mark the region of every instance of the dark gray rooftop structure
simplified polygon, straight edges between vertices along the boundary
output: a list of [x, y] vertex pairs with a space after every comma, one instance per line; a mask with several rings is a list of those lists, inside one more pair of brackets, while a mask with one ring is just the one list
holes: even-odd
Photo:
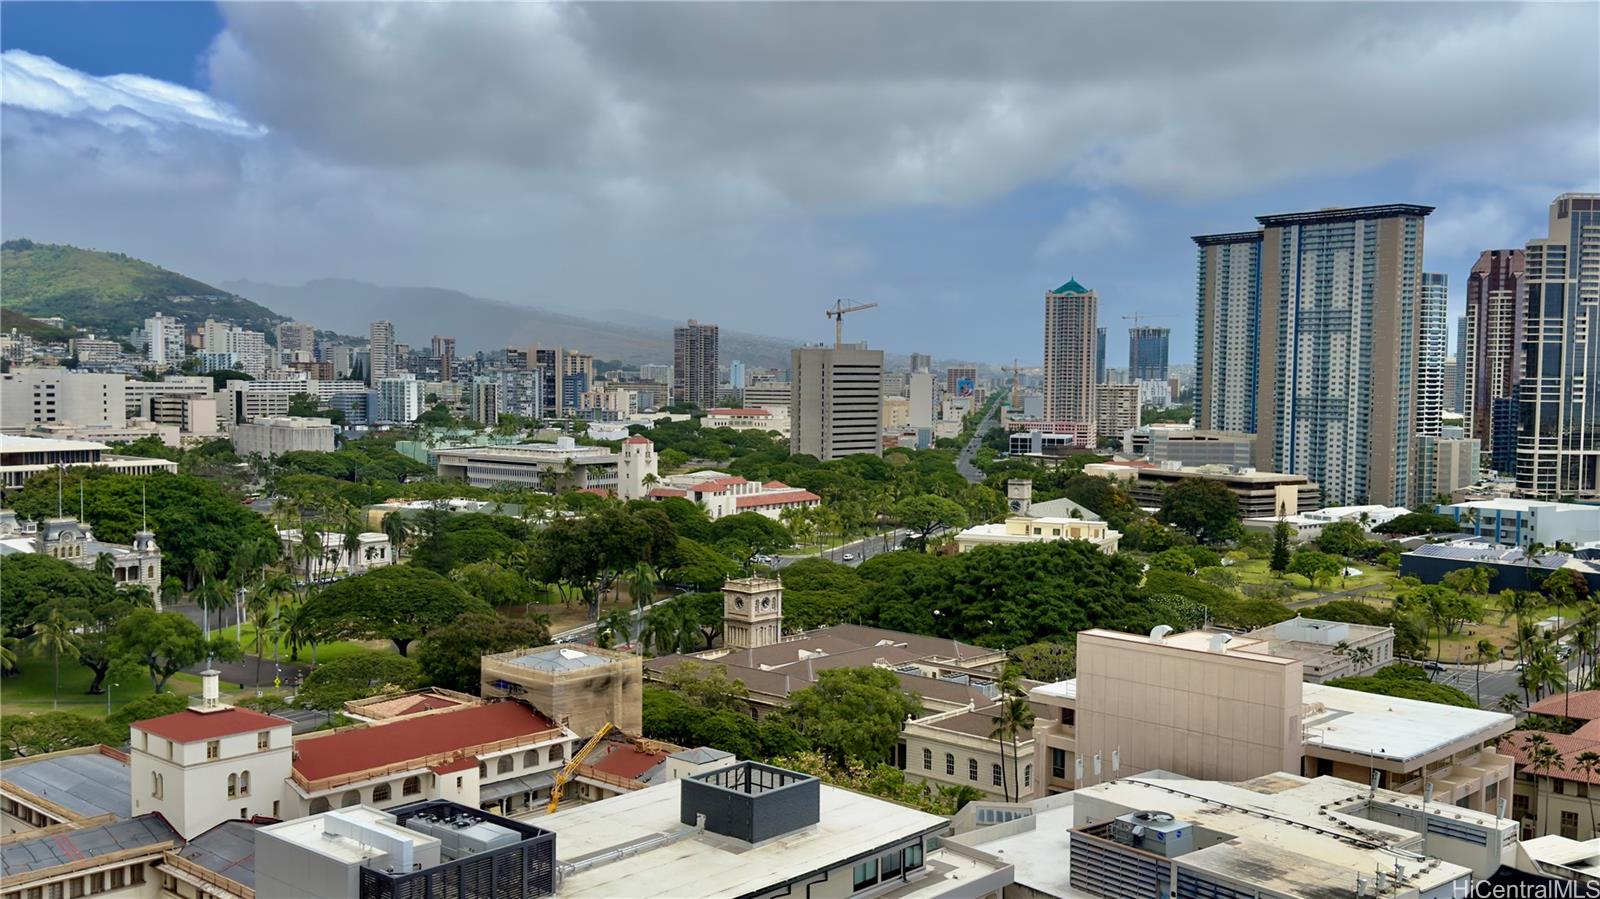
[[244, 820], [229, 820], [198, 835], [177, 853], [180, 857], [228, 879], [254, 889], [255, 885], [255, 841], [256, 825]]
[[758, 844], [817, 824], [820, 819], [820, 781], [814, 776], [753, 762], [747, 761], [737, 765], [689, 777], [681, 782], [680, 823], [693, 826], [704, 816], [706, 830], [750, 844]]
[[178, 833], [158, 814], [150, 813], [133, 818], [78, 830], [71, 830], [31, 839], [25, 839], [0, 845], [0, 874], [9, 879], [33, 872], [41, 871], [104, 855], [148, 847], [152, 853], [164, 850], [182, 842]]
[[122, 820], [131, 816], [131, 771], [126, 762], [99, 751], [55, 755], [34, 759], [9, 759], [0, 770], [0, 783], [57, 805], [83, 818], [91, 818], [110, 813]]

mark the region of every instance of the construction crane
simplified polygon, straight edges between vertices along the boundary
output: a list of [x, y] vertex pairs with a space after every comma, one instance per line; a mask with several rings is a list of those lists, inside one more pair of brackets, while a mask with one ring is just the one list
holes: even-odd
[[877, 303], [850, 304], [848, 300], [838, 299], [833, 307], [825, 310], [825, 315], [835, 320], [836, 326], [836, 332], [835, 349], [842, 347], [842, 319], [845, 314], [861, 311], [877, 307]]
[[1135, 314], [1120, 317], [1124, 320], [1131, 320], [1133, 323], [1132, 327], [1136, 329], [1140, 327], [1140, 322], [1146, 320], [1170, 318], [1174, 316], [1168, 314], [1150, 315]]
[[585, 758], [594, 751], [603, 740], [616, 727], [608, 721], [578, 752], [574, 754], [567, 764], [555, 777], [552, 784], [550, 800], [547, 807], [547, 813], [555, 813], [561, 801], [565, 784], [573, 777]]
[[[1009, 370], [1012, 376], [1011, 390], [1009, 400], [1009, 405], [1014, 413], [1020, 402], [1020, 368], [1018, 360], [1014, 358], [1013, 365]], [[1008, 370], [1002, 366], [1003, 371]]]

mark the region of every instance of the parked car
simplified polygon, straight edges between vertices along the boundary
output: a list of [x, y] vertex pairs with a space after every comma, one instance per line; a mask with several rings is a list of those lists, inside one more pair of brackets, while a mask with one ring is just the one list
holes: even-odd
[[842, 557], [843, 562], [848, 562], [855, 561], [856, 557], [853, 553], [845, 553]]
[[1424, 663], [1423, 667], [1426, 670], [1434, 672], [1442, 672], [1446, 670], [1444, 665], [1436, 661], [1431, 660]]

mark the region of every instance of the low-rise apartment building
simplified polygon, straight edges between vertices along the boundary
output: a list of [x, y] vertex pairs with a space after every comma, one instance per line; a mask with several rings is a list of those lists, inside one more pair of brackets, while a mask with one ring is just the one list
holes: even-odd
[[759, 407], [729, 408], [716, 408], [707, 410], [702, 422], [703, 428], [724, 428], [738, 430], [753, 430], [765, 432], [776, 432], [786, 438], [790, 431], [788, 407], [784, 405], [771, 408]]
[[509, 445], [444, 448], [435, 452], [440, 478], [462, 480], [474, 487], [493, 487], [499, 485], [512, 485], [552, 493], [565, 489], [613, 491], [617, 488], [619, 455], [604, 447], [578, 445], [571, 437], [558, 437], [554, 443], [534, 443]]
[[1133, 462], [1091, 463], [1083, 468], [1085, 474], [1122, 481], [1142, 508], [1159, 508], [1165, 490], [1173, 485], [1189, 479], [1203, 479], [1218, 482], [1227, 488], [1237, 499], [1240, 518], [1245, 519], [1267, 516], [1290, 515], [1316, 508], [1322, 491], [1303, 476], [1263, 471], [1237, 466], [1209, 465], [1191, 467], [1169, 462], [1158, 465]]
[[1502, 544], [1526, 547], [1538, 544], [1550, 549], [1562, 544], [1574, 546], [1600, 541], [1600, 505], [1569, 503], [1507, 497], [1462, 502], [1438, 506], [1435, 511], [1456, 521], [1461, 532]]
[[230, 437], [235, 452], [241, 456], [257, 455], [270, 459], [287, 452], [333, 452], [338, 428], [329, 419], [286, 415], [279, 417], [260, 417], [232, 426]]

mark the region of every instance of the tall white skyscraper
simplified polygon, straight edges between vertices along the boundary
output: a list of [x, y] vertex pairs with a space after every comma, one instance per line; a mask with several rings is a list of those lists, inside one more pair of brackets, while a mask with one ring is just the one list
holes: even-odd
[[396, 368], [396, 345], [394, 327], [391, 322], [380, 320], [371, 323], [369, 329], [369, 364], [367, 381], [369, 385], [376, 386], [378, 382], [392, 376]]
[[1256, 432], [1256, 404], [1261, 362], [1258, 345], [1261, 308], [1260, 266], [1263, 232], [1257, 231], [1197, 236], [1192, 238], [1199, 247], [1196, 331], [1196, 424], [1203, 429], [1252, 433]]
[[1044, 342], [1044, 402], [1046, 418], [1050, 421], [1092, 422], [1094, 415], [1098, 295], [1072, 279], [1045, 295]]
[[1445, 404], [1444, 366], [1448, 351], [1449, 332], [1448, 321], [1448, 279], [1444, 273], [1423, 273], [1422, 278], [1417, 367], [1417, 434], [1425, 436], [1439, 436]]
[[1528, 242], [1525, 254], [1526, 325], [1524, 345], [1525, 377], [1521, 385], [1517, 459], [1518, 489], [1541, 498], [1600, 496], [1600, 194], [1567, 193], [1556, 198], [1549, 210], [1549, 237]]
[[823, 461], [861, 453], [881, 454], [881, 386], [883, 371], [883, 351], [868, 349], [862, 344], [837, 347], [804, 347], [791, 350], [791, 449], [793, 453], [811, 455]]
[[264, 376], [267, 366], [267, 348], [263, 333], [243, 329], [208, 319], [201, 330], [202, 346], [204, 352], [212, 354], [231, 354], [239, 370], [258, 379]]
[[183, 324], [175, 318], [158, 313], [144, 320], [144, 332], [147, 343], [146, 350], [146, 357], [149, 361], [158, 365], [176, 365], [182, 362], [185, 355]]

